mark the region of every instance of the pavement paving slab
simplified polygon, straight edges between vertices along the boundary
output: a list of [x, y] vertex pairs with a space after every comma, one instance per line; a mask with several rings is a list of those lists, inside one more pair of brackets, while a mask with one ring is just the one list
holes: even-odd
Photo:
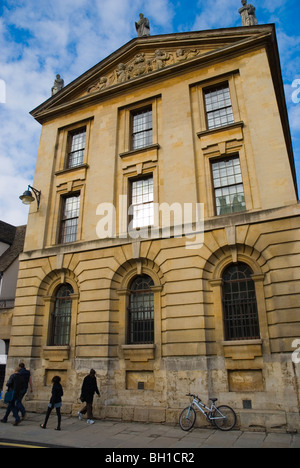
[[265, 439], [267, 434], [264, 432], [245, 432], [241, 434], [241, 435], [237, 440], [234, 445], [235, 448], [262, 448]]
[[[123, 422], [115, 420], [96, 420], [94, 425], [87, 425], [86, 420], [80, 421], [76, 417], [62, 416], [62, 431], [55, 431], [56, 423], [56, 415], [51, 416], [46, 430], [41, 429], [39, 425], [43, 422], [44, 416], [40, 414], [28, 413], [26, 419], [16, 427], [12, 426], [14, 421], [11, 416], [7, 424], [0, 423], [0, 442], [6, 440], [19, 444], [25, 442], [37, 445], [49, 444], [53, 446], [75, 448], [97, 448], [121, 450], [130, 449], [164, 450], [191, 451], [203, 448], [300, 448], [300, 434], [254, 432], [235, 430], [228, 432], [223, 432], [213, 428], [211, 429], [195, 428], [189, 432], [182, 431], [178, 425], [171, 425], [152, 423]], [[0, 407], [0, 420], [2, 419], [6, 410]]]

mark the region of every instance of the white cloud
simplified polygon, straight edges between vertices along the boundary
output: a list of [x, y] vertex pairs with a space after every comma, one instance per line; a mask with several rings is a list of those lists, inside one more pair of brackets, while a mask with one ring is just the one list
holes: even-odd
[[0, 220], [3, 220], [14, 225], [21, 225], [27, 223], [28, 209], [21, 202], [18, 197], [27, 189], [28, 181], [27, 177], [23, 175], [23, 174], [19, 167], [13, 163], [11, 159], [3, 156], [1, 151], [0, 158], [0, 165], [2, 174], [0, 188]]
[[280, 10], [282, 11], [286, 6], [286, 5], [288, 2], [288, 0], [265, 0], [261, 2], [257, 6], [262, 8], [266, 10], [271, 13], [277, 12], [276, 13], [278, 14]]
[[200, 13], [196, 16], [195, 21], [193, 28], [195, 30], [202, 30], [223, 27], [225, 28], [240, 25], [240, 17], [238, 13], [238, 10], [240, 7], [236, 0], [216, 0], [213, 2], [208, 2], [204, 0], [198, 0], [198, 6]]
[[166, 28], [166, 32], [172, 33], [172, 21], [174, 17], [175, 13], [175, 9], [172, 3], [166, 0], [151, 0], [151, 2], [144, 2], [145, 5], [143, 10], [147, 11], [147, 15], [153, 20], [153, 24], [151, 28], [152, 33], [155, 35], [156, 27], [159, 26]]
[[280, 55], [282, 70], [284, 74], [285, 80], [289, 80], [291, 82], [296, 78], [297, 72], [299, 75], [300, 69], [300, 35], [288, 35], [280, 28], [277, 32], [278, 44]]

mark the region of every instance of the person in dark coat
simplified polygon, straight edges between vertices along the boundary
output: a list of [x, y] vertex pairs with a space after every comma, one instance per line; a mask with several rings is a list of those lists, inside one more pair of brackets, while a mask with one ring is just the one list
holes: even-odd
[[100, 397], [100, 393], [97, 385], [96, 374], [95, 370], [91, 368], [89, 375], [85, 377], [82, 386], [80, 400], [86, 404], [78, 414], [78, 417], [81, 421], [83, 416], [87, 413], [87, 424], [94, 424], [93, 413], [93, 400], [95, 392]]
[[22, 392], [24, 387], [24, 378], [19, 374], [20, 368], [18, 367], [15, 371], [10, 377], [7, 383], [8, 391], [13, 389], [13, 399], [9, 402], [6, 413], [4, 417], [1, 421], [3, 423], [7, 423], [8, 417], [11, 411], [15, 419], [14, 426], [17, 426], [21, 421], [21, 420], [18, 414], [18, 405], [21, 400], [22, 396]]
[[32, 394], [33, 392], [33, 388], [31, 376], [30, 371], [26, 369], [25, 364], [20, 362], [19, 367], [19, 374], [23, 377], [24, 381], [24, 386], [22, 390], [21, 399], [17, 402], [17, 406], [20, 413], [21, 411], [22, 419], [24, 420], [26, 416], [26, 410], [22, 402], [22, 400], [26, 394], [28, 390], [28, 386], [30, 385], [30, 390]]
[[52, 380], [53, 385], [52, 390], [51, 397], [45, 419], [44, 424], [39, 425], [42, 429], [46, 429], [46, 426], [50, 415], [54, 407], [56, 410], [58, 420], [58, 424], [56, 430], [60, 431], [61, 429], [61, 409], [62, 403], [63, 389], [60, 382], [61, 382], [61, 378], [59, 376], [55, 376]]

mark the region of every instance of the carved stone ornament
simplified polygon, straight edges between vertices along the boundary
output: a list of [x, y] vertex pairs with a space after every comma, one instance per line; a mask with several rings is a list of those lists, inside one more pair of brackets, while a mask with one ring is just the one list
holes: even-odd
[[175, 51], [167, 51], [158, 49], [153, 53], [146, 53], [142, 52], [135, 55], [135, 56], [130, 62], [126, 63], [121, 62], [114, 71], [107, 75], [100, 78], [97, 82], [90, 86], [87, 90], [88, 93], [98, 92], [115, 85], [123, 83], [135, 78], [146, 75], [149, 73], [161, 70], [167, 67], [175, 65], [192, 59], [200, 55], [201, 51], [198, 49], [178, 49]]

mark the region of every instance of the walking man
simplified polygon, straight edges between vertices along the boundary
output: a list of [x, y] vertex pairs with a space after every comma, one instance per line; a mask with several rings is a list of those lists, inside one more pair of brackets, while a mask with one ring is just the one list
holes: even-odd
[[21, 420], [18, 414], [18, 407], [21, 397], [22, 391], [24, 387], [24, 381], [23, 377], [19, 374], [20, 369], [19, 367], [15, 369], [15, 373], [11, 375], [7, 383], [8, 390], [12, 390], [13, 394], [12, 398], [8, 405], [6, 413], [4, 417], [1, 421], [1, 423], [7, 423], [8, 417], [11, 411], [15, 419], [14, 426], [18, 426]]
[[100, 398], [100, 393], [97, 385], [96, 374], [95, 370], [91, 369], [89, 374], [84, 379], [81, 391], [80, 401], [87, 403], [78, 414], [78, 417], [81, 421], [83, 416], [87, 413], [87, 424], [94, 424], [93, 413], [93, 400], [95, 392]]
[[24, 382], [24, 386], [21, 393], [20, 398], [20, 399], [17, 403], [18, 409], [21, 413], [22, 415], [22, 419], [24, 420], [26, 416], [26, 411], [22, 402], [22, 400], [27, 393], [28, 389], [28, 386], [30, 386], [30, 390], [32, 394], [33, 392], [33, 388], [31, 376], [30, 371], [27, 370], [24, 363], [20, 363], [19, 366], [19, 373], [23, 378]]

